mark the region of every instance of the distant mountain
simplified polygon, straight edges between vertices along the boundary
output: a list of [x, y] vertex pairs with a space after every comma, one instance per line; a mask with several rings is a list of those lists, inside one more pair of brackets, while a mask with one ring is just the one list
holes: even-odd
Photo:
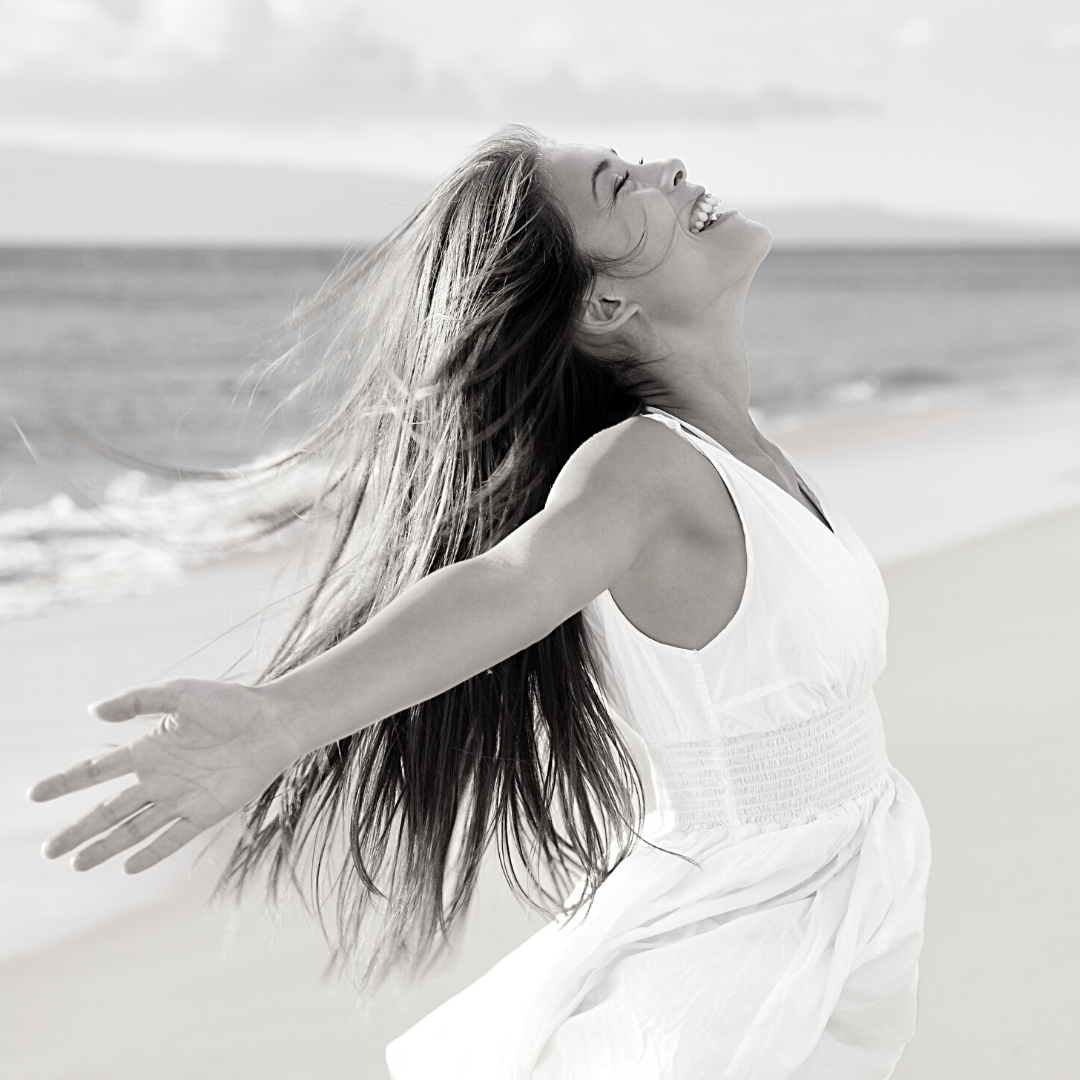
[[745, 215], [765, 224], [772, 231], [774, 248], [873, 247], [976, 247], [1080, 244], [1080, 233], [1028, 225], [944, 217], [900, 214], [865, 205], [802, 206], [769, 205], [738, 207]]
[[[162, 244], [343, 246], [380, 237], [413, 207], [429, 187], [429, 180], [346, 171], [319, 171], [286, 167], [153, 161], [113, 156], [52, 152], [18, 148], [0, 148], [0, 244]], [[1080, 244], [1080, 234], [1049, 228], [893, 213], [864, 205], [800, 206], [739, 204], [743, 212], [769, 226], [777, 248], [820, 247], [897, 247]]]
[[343, 171], [325, 171], [244, 165], [151, 161], [113, 156], [46, 152], [0, 147], [0, 243], [275, 245], [344, 246], [381, 237], [415, 205], [431, 185], [425, 180]]

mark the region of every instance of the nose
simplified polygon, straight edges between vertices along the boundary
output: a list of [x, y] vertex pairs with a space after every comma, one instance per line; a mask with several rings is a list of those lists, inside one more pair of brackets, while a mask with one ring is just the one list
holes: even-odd
[[660, 185], [665, 192], [675, 190], [678, 186], [686, 181], [686, 167], [682, 160], [675, 158], [668, 158], [657, 163], [660, 167]]

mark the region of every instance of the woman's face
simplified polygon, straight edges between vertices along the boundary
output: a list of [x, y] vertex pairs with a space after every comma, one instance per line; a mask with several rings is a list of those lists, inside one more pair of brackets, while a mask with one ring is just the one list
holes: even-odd
[[768, 250], [772, 239], [764, 226], [748, 220], [733, 209], [723, 210], [717, 219], [699, 232], [695, 227], [707, 191], [700, 185], [688, 183], [684, 164], [677, 159], [635, 164], [622, 160], [613, 149], [562, 143], [544, 152], [545, 169], [552, 191], [567, 212], [583, 250], [606, 259], [628, 258], [596, 283], [602, 295], [618, 293], [641, 308], [653, 322], [693, 319], [717, 305], [725, 295], [742, 295]]

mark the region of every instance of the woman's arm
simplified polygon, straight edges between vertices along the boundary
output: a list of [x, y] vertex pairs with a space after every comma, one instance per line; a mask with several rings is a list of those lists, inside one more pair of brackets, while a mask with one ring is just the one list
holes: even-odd
[[577, 452], [558, 478], [545, 509], [484, 555], [440, 569], [410, 588], [347, 639], [290, 674], [258, 689], [303, 750], [315, 749], [446, 690], [541, 639], [631, 569], [650, 539], [669, 522], [670, 478], [660, 486], [653, 436], [660, 426], [641, 422], [604, 433]]
[[462, 682], [538, 640], [625, 574], [664, 531], [680, 527], [680, 510], [692, 502], [679, 489], [671, 459], [678, 442], [659, 426], [639, 419], [602, 433], [580, 448], [559, 476], [545, 509], [485, 555], [437, 571], [403, 593], [348, 639], [282, 678], [256, 688], [199, 680], [182, 680], [136, 689], [94, 707], [102, 720], [121, 721], [142, 715], [166, 714], [154, 731], [94, 760], [81, 763], [36, 785], [30, 797], [44, 801], [134, 771], [137, 782], [49, 841], [45, 854], [55, 858], [106, 832], [76, 856], [75, 868], [87, 869], [170, 826], [125, 864], [130, 872], [146, 869], [245, 805], [303, 753], [339, 739]]

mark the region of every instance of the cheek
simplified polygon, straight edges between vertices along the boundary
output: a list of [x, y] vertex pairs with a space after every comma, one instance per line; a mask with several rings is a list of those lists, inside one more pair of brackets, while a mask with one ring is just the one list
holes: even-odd
[[661, 320], [680, 320], [692, 316], [711, 304], [724, 287], [719, 283], [716, 268], [689, 244], [685, 245], [679, 243], [675, 242], [668, 245], [665, 258], [649, 273], [641, 279], [642, 291], [648, 309]]
[[[722, 234], [693, 237], [688, 235], [667, 207], [639, 204], [639, 213], [627, 216], [619, 225], [618, 239], [624, 245], [621, 250], [637, 252], [620, 271], [634, 281], [630, 291], [645, 303], [646, 308], [662, 320], [678, 320], [691, 317], [713, 305], [727, 291], [736, 286], [755, 270], [768, 248], [768, 232], [748, 221], [733, 221]], [[616, 240], [614, 232], [608, 238]]]
[[690, 318], [712, 307], [732, 290], [739, 289], [754, 272], [764, 255], [760, 239], [734, 235], [717, 244], [721, 237], [700, 240], [686, 237], [684, 244], [675, 236], [667, 257], [650, 276], [652, 309], [661, 319], [676, 320]]

